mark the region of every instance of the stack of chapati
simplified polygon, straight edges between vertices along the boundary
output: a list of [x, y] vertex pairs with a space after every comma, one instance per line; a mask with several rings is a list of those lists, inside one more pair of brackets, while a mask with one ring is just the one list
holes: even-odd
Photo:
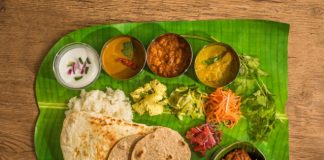
[[74, 112], [70, 114], [65, 118], [61, 135], [61, 146], [63, 154], [65, 160], [75, 160], [79, 159], [86, 160], [145, 160], [189, 160], [191, 157], [191, 152], [188, 146], [179, 133], [168, 128], [164, 127], [151, 126], [130, 122], [115, 118], [101, 115], [101, 114], [90, 112]]

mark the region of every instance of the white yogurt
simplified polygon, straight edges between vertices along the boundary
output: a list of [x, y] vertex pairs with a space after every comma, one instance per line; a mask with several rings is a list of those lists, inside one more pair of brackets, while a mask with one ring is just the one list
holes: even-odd
[[[57, 80], [64, 86], [74, 89], [80, 89], [85, 87], [89, 85], [96, 80], [100, 73], [100, 65], [99, 56], [95, 50], [91, 46], [81, 43], [74, 43], [65, 47], [59, 52], [54, 61], [54, 70]], [[88, 57], [88, 62], [87, 60]]]

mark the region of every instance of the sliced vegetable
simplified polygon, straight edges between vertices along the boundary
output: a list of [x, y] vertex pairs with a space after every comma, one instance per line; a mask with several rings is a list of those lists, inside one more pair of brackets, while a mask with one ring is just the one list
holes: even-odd
[[72, 71], [74, 75], [75, 73], [75, 72], [78, 66], [77, 67], [77, 63], [73, 62], [72, 67]]
[[237, 124], [239, 119], [240, 119], [241, 112], [240, 111], [241, 97], [237, 96], [230, 90], [224, 90], [221, 88], [217, 88], [215, 92], [211, 93], [207, 98], [207, 102], [206, 102], [204, 110], [206, 114], [207, 118], [207, 122], [212, 123], [224, 123], [224, 125], [230, 128], [231, 128]]
[[91, 63], [86, 63], [90, 60], [89, 59], [87, 56], [86, 61], [83, 61], [81, 57], [77, 58], [76, 60], [72, 61], [67, 64], [68, 69], [67, 74], [71, 76], [77, 81], [83, 78], [84, 75], [87, 74], [90, 66], [88, 65]]
[[87, 56], [86, 61], [88, 64], [91, 64], [90, 60]]
[[83, 64], [84, 63], [81, 57], [78, 58], [78, 59], [81, 64]]
[[71, 75], [72, 74], [72, 70], [71, 67], [68, 71], [68, 75]]
[[73, 78], [76, 80], [77, 81], [83, 78], [83, 76], [78, 76]]
[[214, 125], [208, 124], [207, 123], [192, 128], [186, 133], [186, 137], [193, 146], [194, 147], [194, 151], [199, 152], [200, 152], [202, 156], [205, 156], [205, 152], [210, 149], [217, 145], [221, 142], [222, 132], [216, 129], [219, 127]]
[[196, 87], [190, 87], [184, 86], [186, 87], [180, 87], [175, 89], [171, 94], [169, 98], [169, 103], [176, 113], [178, 118], [181, 120], [184, 118], [182, 117], [187, 115], [194, 119], [200, 118], [204, 116], [203, 111], [203, 107], [207, 94], [202, 92]]
[[85, 74], [87, 74], [89, 69], [89, 67], [86, 67], [85, 70]]

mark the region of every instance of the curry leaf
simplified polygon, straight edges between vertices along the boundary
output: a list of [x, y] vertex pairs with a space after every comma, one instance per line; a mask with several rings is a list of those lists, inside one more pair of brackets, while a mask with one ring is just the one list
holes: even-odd
[[130, 60], [132, 59], [134, 54], [134, 50], [133, 45], [131, 41], [128, 41], [123, 43], [123, 47], [122, 51], [123, 55], [124, 55]]
[[210, 65], [218, 61], [223, 58], [223, 57], [227, 51], [226, 50], [221, 53], [221, 54], [211, 57], [204, 61], [205, 64]]

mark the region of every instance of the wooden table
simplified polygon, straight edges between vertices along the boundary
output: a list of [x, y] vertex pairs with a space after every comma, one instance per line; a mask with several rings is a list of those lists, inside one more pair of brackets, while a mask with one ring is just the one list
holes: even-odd
[[33, 139], [35, 122], [38, 114], [34, 91], [35, 77], [41, 62], [53, 44], [62, 36], [76, 29], [97, 24], [105, 24], [125, 22], [178, 20], [191, 20], [236, 18], [245, 19], [263, 19], [279, 21], [289, 23], [291, 28], [289, 39], [289, 53], [288, 57], [289, 67], [289, 96], [287, 106], [287, 111], [289, 116], [290, 156], [291, 160], [306, 159], [324, 159], [324, 62], [324, 0], [253, 0], [221, 1], [217, 0], [204, 2], [200, 0], [187, 2], [184, 0], [175, 2], [159, 1], [144, 2], [146, 1], [130, 2], [115, 0], [110, 2], [102, 0], [93, 1], [89, 0], [76, 0], [70, 1], [56, 0], [51, 1], [41, 0], [30, 3], [24, 0], [0, 0], [0, 126], [0, 159], [35, 159]]

